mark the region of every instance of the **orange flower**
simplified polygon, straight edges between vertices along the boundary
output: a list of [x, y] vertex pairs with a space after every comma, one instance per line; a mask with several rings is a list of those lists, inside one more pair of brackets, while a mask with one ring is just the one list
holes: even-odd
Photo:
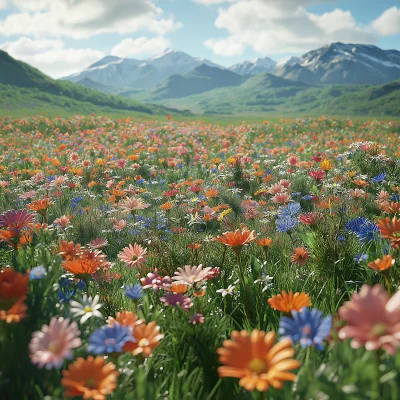
[[188, 285], [180, 283], [173, 283], [170, 288], [173, 293], [182, 294], [187, 292], [188, 286]]
[[266, 333], [256, 329], [250, 334], [244, 330], [240, 332], [236, 331], [232, 332], [231, 339], [223, 341], [223, 347], [218, 349], [217, 352], [220, 356], [219, 361], [225, 365], [218, 368], [219, 377], [229, 377], [240, 378], [239, 385], [250, 391], [256, 389], [261, 392], [265, 392], [271, 386], [277, 389], [282, 389], [284, 381], [295, 381], [296, 375], [289, 371], [300, 367], [300, 362], [292, 358], [295, 353], [290, 340], [286, 338], [275, 345], [276, 336], [275, 332]]
[[26, 300], [26, 296], [23, 296], [17, 301], [7, 310], [0, 309], [0, 320], [6, 321], [6, 323], [19, 322], [23, 318], [27, 316], [26, 312], [27, 308], [26, 304], [23, 302]]
[[400, 248], [400, 220], [395, 217], [391, 218], [387, 217], [377, 221], [377, 225], [381, 233], [382, 237], [390, 240], [393, 248]]
[[38, 212], [41, 215], [45, 215], [48, 209], [52, 203], [49, 198], [44, 198], [46, 199], [40, 199], [32, 202], [27, 205], [26, 208], [30, 210]]
[[129, 326], [134, 327], [139, 324], [140, 324], [144, 321], [143, 320], [139, 320], [137, 315], [133, 312], [124, 310], [124, 311], [116, 313], [116, 318], [108, 317], [107, 321], [108, 325], [108, 326], [112, 327], [115, 323], [118, 323], [124, 326]]
[[28, 290], [29, 276], [17, 272], [11, 268], [2, 268], [0, 271], [0, 300], [15, 300], [27, 294]]
[[64, 370], [61, 382], [65, 389], [64, 396], [69, 397], [81, 396], [85, 399], [105, 400], [107, 395], [113, 392], [113, 391], [117, 386], [117, 378], [119, 374], [114, 363], [105, 363], [105, 359], [100, 356], [95, 357], [90, 356], [86, 359], [79, 357], [76, 361], [69, 365], [68, 370]]
[[288, 294], [286, 291], [282, 291], [282, 293], [277, 295], [272, 296], [272, 298], [268, 299], [268, 302], [271, 307], [276, 310], [287, 313], [291, 312], [293, 310], [300, 311], [302, 307], [307, 307], [311, 306], [310, 296], [304, 292], [299, 292], [293, 293], [291, 290]]
[[385, 255], [382, 260], [378, 258], [373, 262], [371, 262], [367, 265], [371, 268], [376, 271], [380, 271], [381, 272], [386, 270], [390, 268], [394, 265], [395, 261], [391, 255]]
[[165, 202], [167, 203], [164, 203], [159, 207], [165, 211], [169, 211], [173, 206], [174, 205], [170, 202]]
[[192, 250], [196, 250], [200, 248], [201, 246], [202, 248], [202, 245], [198, 243], [192, 243], [187, 246], [187, 247]]
[[68, 260], [64, 260], [61, 265], [64, 269], [73, 274], [79, 276], [84, 276], [91, 275], [99, 269], [106, 260], [101, 256], [101, 253], [93, 251], [86, 251], [79, 254], [79, 258]]
[[68, 242], [64, 240], [60, 242], [59, 248], [59, 252], [63, 259], [66, 260], [70, 260], [77, 257], [77, 256], [81, 251], [81, 246], [82, 245], [78, 244], [75, 245], [72, 241]]
[[216, 189], [210, 188], [212, 189], [207, 190], [205, 193], [206, 198], [214, 198], [218, 196], [218, 191]]
[[0, 269], [0, 320], [4, 320], [8, 323], [15, 322], [19, 322], [21, 318], [27, 317], [25, 312], [27, 308], [24, 303], [28, 290], [29, 276], [21, 274], [10, 268], [5, 269]]
[[273, 242], [271, 238], [267, 237], [265, 238], [263, 238], [256, 241], [257, 245], [264, 248], [265, 247], [271, 247]]
[[296, 248], [295, 248], [291, 257], [291, 261], [301, 266], [305, 264], [310, 256], [310, 254], [308, 250], [306, 248], [302, 247], [298, 247]]
[[149, 357], [153, 351], [159, 344], [160, 340], [165, 336], [159, 333], [159, 327], [155, 324], [157, 323], [153, 321], [147, 324], [143, 323], [135, 326], [134, 328], [133, 335], [136, 340], [134, 343], [128, 342], [124, 345], [123, 350], [131, 353], [135, 356], [142, 353], [145, 357]]
[[226, 232], [216, 238], [216, 240], [228, 247], [232, 247], [235, 252], [240, 252], [242, 246], [251, 242], [255, 240], [255, 236], [254, 231], [251, 231], [246, 228], [242, 230], [237, 229], [235, 232]]

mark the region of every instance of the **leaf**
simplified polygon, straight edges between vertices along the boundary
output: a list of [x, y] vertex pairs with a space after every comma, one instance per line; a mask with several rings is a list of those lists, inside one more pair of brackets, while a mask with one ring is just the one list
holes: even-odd
[[261, 269], [262, 263], [254, 256], [252, 256], [251, 259], [251, 269], [253, 280], [254, 280], [258, 279], [261, 275]]

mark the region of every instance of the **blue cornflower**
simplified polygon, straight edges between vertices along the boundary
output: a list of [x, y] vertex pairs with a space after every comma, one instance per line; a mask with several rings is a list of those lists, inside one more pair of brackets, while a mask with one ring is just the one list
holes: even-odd
[[338, 235], [337, 238], [338, 241], [342, 241], [341, 242], [346, 240], [346, 237], [343, 235]]
[[285, 206], [281, 206], [279, 209], [278, 214], [280, 218], [290, 217], [291, 218], [295, 218], [297, 214], [301, 211], [301, 207], [300, 203], [296, 202], [292, 202]]
[[277, 230], [277, 231], [282, 232], [287, 232], [293, 230], [298, 224], [299, 223], [298, 220], [290, 217], [283, 217], [276, 220]]
[[46, 274], [46, 270], [44, 266], [39, 266], [32, 268], [33, 269], [29, 272], [29, 276], [31, 280], [39, 280], [43, 279]]
[[132, 300], [136, 301], [137, 300], [141, 298], [143, 294], [143, 292], [141, 284], [137, 284], [135, 285], [127, 285], [125, 288], [125, 295]]
[[364, 261], [368, 260], [368, 256], [369, 255], [365, 254], [359, 253], [361, 254], [357, 254], [354, 258], [354, 262], [355, 261], [358, 263], [360, 263]]
[[373, 183], [378, 183], [384, 181], [386, 178], [386, 174], [384, 173], [382, 173], [372, 178], [371, 181]]
[[376, 224], [369, 220], [360, 216], [359, 218], [354, 219], [345, 224], [345, 228], [349, 231], [354, 234], [359, 238], [362, 243], [366, 243], [370, 242], [379, 238], [379, 229]]
[[303, 307], [300, 312], [293, 310], [291, 313], [293, 318], [282, 317], [280, 323], [279, 332], [282, 336], [282, 338], [289, 338], [294, 343], [299, 342], [303, 348], [311, 346], [316, 347], [320, 352], [323, 348], [322, 343], [329, 336], [332, 325], [332, 318], [330, 315], [323, 317], [322, 311], [315, 309], [310, 310], [308, 307]]
[[103, 354], [117, 352], [121, 352], [124, 345], [128, 342], [133, 342], [137, 341], [133, 338], [131, 328], [127, 326], [123, 326], [119, 324], [115, 324], [111, 327], [105, 326], [94, 331], [89, 338], [88, 352], [96, 354]]
[[74, 297], [76, 293], [76, 291], [75, 289], [71, 290], [66, 290], [65, 292], [60, 289], [59, 289], [57, 293], [58, 295], [59, 301], [63, 303], [69, 303]]
[[313, 196], [311, 195], [305, 195], [300, 198], [303, 200], [312, 200], [313, 198]]

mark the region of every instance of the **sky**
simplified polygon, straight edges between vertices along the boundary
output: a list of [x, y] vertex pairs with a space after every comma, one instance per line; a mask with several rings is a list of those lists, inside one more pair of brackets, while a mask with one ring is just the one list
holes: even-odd
[[204, 57], [224, 66], [229, 66], [243, 61], [267, 56], [276, 60], [292, 55], [299, 55], [333, 42], [374, 44], [384, 49], [400, 49], [400, 0], [82, 0], [0, 0], [0, 48], [15, 58], [27, 62], [56, 79], [82, 70], [107, 55], [140, 59], [144, 59], [162, 52], [167, 48], [185, 52], [196, 57]]

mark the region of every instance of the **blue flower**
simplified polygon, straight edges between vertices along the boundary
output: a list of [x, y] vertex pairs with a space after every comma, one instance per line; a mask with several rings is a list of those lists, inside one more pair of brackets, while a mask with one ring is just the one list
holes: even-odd
[[362, 243], [366, 243], [370, 242], [379, 238], [379, 229], [376, 224], [369, 220], [363, 217], [359, 217], [350, 221], [345, 224], [345, 228], [350, 232], [354, 234], [359, 238]]
[[359, 253], [361, 254], [357, 254], [354, 258], [354, 262], [355, 261], [358, 263], [360, 263], [364, 261], [368, 260], [368, 256], [369, 255], [365, 254]]
[[313, 198], [313, 196], [311, 195], [305, 195], [300, 198], [303, 200], [312, 200]]
[[378, 183], [384, 181], [386, 178], [386, 174], [384, 173], [382, 173], [372, 178], [371, 181], [373, 183]]
[[287, 232], [293, 230], [298, 224], [298, 220], [290, 217], [283, 217], [278, 219], [277, 219], [276, 223], [277, 227], [277, 231], [282, 232]]
[[137, 300], [141, 298], [143, 294], [143, 292], [141, 284], [137, 284], [135, 285], [127, 285], [125, 288], [125, 295], [132, 300], [136, 301]]
[[39, 280], [43, 279], [46, 274], [46, 270], [44, 266], [39, 266], [32, 268], [33, 269], [29, 272], [29, 276], [31, 280]]
[[316, 347], [320, 352], [323, 348], [322, 343], [329, 336], [332, 325], [332, 317], [329, 315], [324, 318], [322, 311], [315, 309], [310, 310], [308, 307], [303, 307], [300, 312], [293, 310], [291, 313], [293, 318], [286, 317], [282, 317], [280, 323], [279, 332], [282, 336], [282, 338], [289, 338], [294, 343], [299, 342], [303, 348], [311, 346]]
[[292, 202], [285, 206], [281, 206], [279, 209], [278, 214], [280, 218], [285, 217], [295, 218], [298, 213], [300, 213], [301, 209], [301, 207], [300, 203], [296, 202]]
[[111, 327], [107, 326], [100, 328], [93, 332], [89, 338], [88, 352], [96, 354], [103, 354], [117, 352], [121, 352], [124, 345], [128, 342], [133, 342], [137, 341], [132, 337], [131, 328], [127, 326], [123, 326], [119, 324], [115, 324]]

